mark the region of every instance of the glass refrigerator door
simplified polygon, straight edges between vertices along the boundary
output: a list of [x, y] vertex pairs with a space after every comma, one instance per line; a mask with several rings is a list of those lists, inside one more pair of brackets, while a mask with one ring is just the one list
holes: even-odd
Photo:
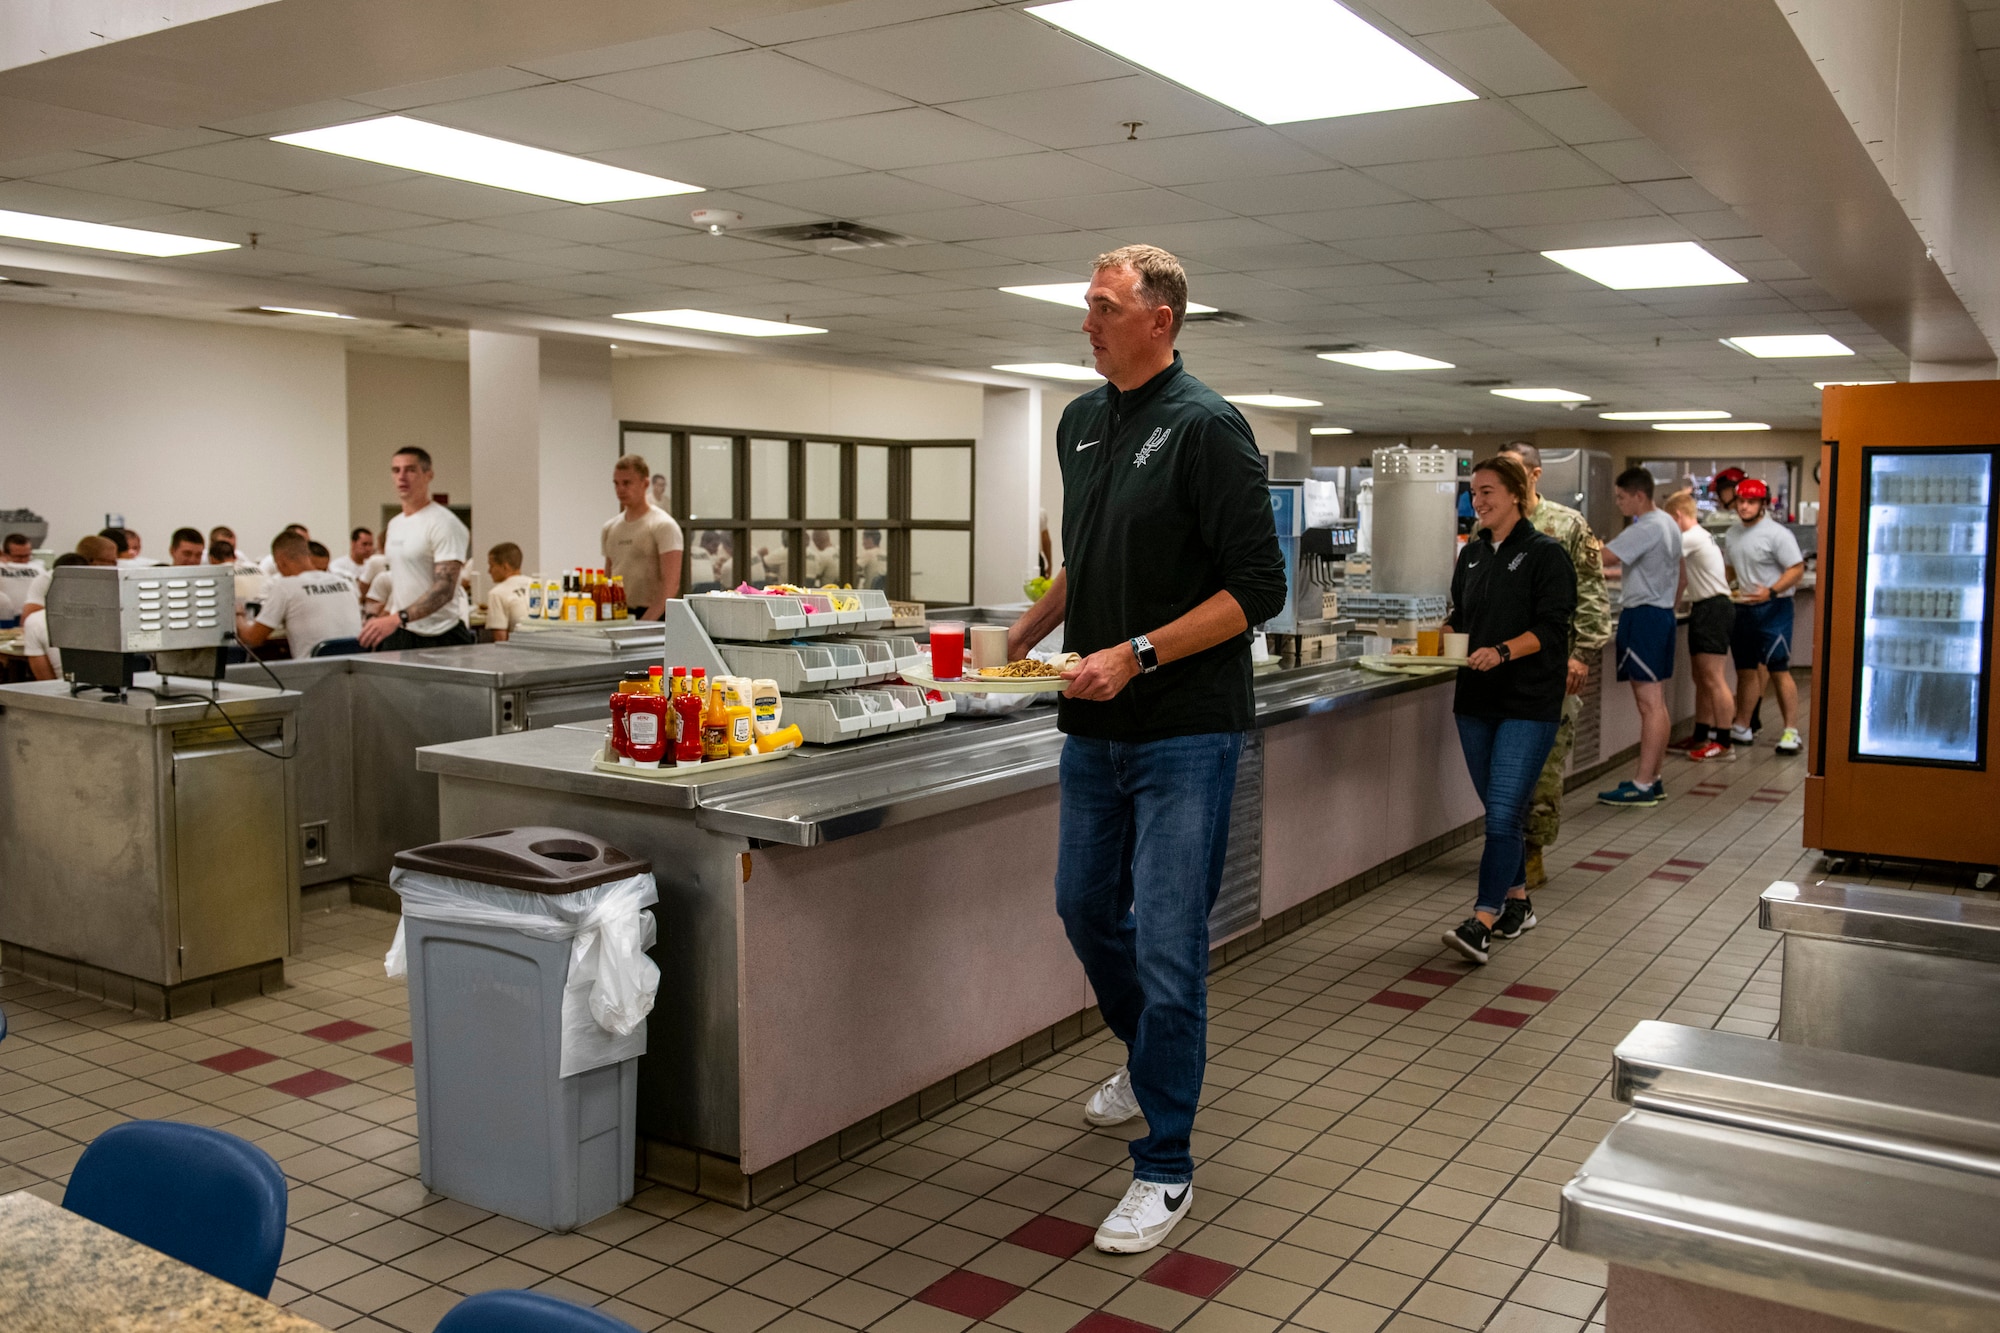
[[1855, 734], [1857, 757], [1979, 765], [1988, 669], [1989, 537], [1994, 454], [1870, 451], [1866, 460], [1868, 509], [1862, 581], [1863, 639]]

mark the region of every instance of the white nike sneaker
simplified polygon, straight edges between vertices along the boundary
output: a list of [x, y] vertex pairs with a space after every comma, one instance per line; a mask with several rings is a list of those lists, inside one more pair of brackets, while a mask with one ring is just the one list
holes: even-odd
[[1749, 727], [1731, 726], [1731, 740], [1734, 745], [1747, 746], [1753, 745], [1755, 741], [1755, 734]]
[[1123, 1067], [1093, 1093], [1085, 1108], [1085, 1118], [1091, 1125], [1105, 1127], [1122, 1124], [1140, 1115], [1140, 1108], [1133, 1092], [1128, 1068]]
[[1175, 1186], [1135, 1180], [1121, 1201], [1095, 1233], [1095, 1248], [1108, 1253], [1139, 1253], [1155, 1247], [1165, 1239], [1180, 1219], [1188, 1213], [1192, 1194], [1191, 1182]]

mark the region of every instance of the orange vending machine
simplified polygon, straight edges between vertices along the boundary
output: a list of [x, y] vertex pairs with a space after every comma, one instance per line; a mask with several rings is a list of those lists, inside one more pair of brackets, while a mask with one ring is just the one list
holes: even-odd
[[2000, 380], [1832, 387], [1824, 391], [1818, 574], [1820, 607], [1804, 842], [1829, 852], [1992, 865], [2000, 864], [2000, 766], [1993, 701], [1995, 650], [1995, 497], [2000, 485]]

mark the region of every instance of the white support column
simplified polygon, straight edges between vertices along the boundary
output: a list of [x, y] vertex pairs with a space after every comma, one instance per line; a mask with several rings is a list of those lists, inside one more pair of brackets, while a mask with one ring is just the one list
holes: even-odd
[[1042, 389], [986, 387], [984, 394], [982, 430], [976, 448], [974, 602], [980, 605], [1017, 603], [1025, 599], [1024, 583], [1036, 573], [1042, 486]]
[[613, 407], [609, 348], [592, 344], [545, 341], [532, 336], [474, 330], [469, 335], [474, 568], [484, 569], [484, 552], [497, 542], [512, 541], [522, 548], [526, 571], [548, 573], [598, 562], [600, 523], [615, 510], [608, 477], [618, 452], [617, 422]]

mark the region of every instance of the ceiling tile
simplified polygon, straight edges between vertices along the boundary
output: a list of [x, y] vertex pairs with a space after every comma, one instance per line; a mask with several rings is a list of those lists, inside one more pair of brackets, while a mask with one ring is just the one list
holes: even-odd
[[912, 181], [881, 173], [866, 173], [816, 180], [761, 186], [743, 192], [817, 213], [830, 218], [858, 218], [962, 206], [976, 201]]
[[1373, 206], [1310, 212], [1267, 215], [1263, 220], [1285, 231], [1314, 240], [1339, 243], [1352, 238], [1460, 230], [1464, 225], [1462, 220], [1430, 204], [1413, 201]]
[[1048, 219], [1019, 212], [998, 205], [980, 204], [961, 208], [886, 215], [878, 219], [886, 228], [925, 239], [947, 243], [986, 240], [997, 237], [1042, 234], [1048, 230]]
[[903, 177], [983, 201], [1005, 203], [1070, 194], [1096, 193], [1143, 188], [1143, 183], [1065, 153], [1041, 152], [974, 162], [948, 163], [899, 171]]
[[1416, 36], [1459, 29], [1488, 26], [1502, 22], [1502, 16], [1485, 0], [1371, 0], [1367, 7], [1373, 10], [1405, 33]]
[[920, 102], [934, 104], [1049, 88], [1130, 74], [1132, 67], [1016, 9], [989, 8], [891, 27], [797, 43], [783, 48], [787, 53], [818, 66]]
[[421, 266], [454, 257], [462, 253], [440, 247], [416, 245], [372, 236], [338, 235], [288, 243], [287, 249], [297, 252], [339, 259], [358, 264]]
[[208, 124], [205, 128], [230, 134], [262, 136], [293, 132], [366, 118], [379, 114], [379, 109], [357, 101], [334, 99]]
[[96, 154], [78, 151], [63, 151], [0, 163], [0, 179], [19, 179], [43, 176], [99, 164], [113, 159]]
[[775, 252], [767, 249], [764, 257], [733, 261], [728, 266], [738, 271], [750, 273], [770, 281], [805, 282], [852, 276], [876, 276], [845, 259], [829, 255]]
[[1148, 138], [1077, 149], [1076, 156], [1156, 185], [1169, 186], [1322, 170], [1329, 165], [1326, 159], [1271, 129], [1256, 127], [1166, 138]]
[[810, 122], [899, 108], [908, 104], [901, 98], [823, 71], [775, 51], [752, 50], [704, 58], [675, 65], [627, 71], [591, 79], [579, 86], [730, 129], [747, 130]]
[[1128, 140], [1127, 122], [1139, 121], [1141, 132], [1160, 137], [1251, 126], [1250, 120], [1216, 103], [1150, 75], [1136, 75], [1054, 88], [948, 103], [943, 109], [1054, 149], [1069, 149]]
[[422, 119], [533, 146], [574, 153], [588, 153], [715, 134], [716, 126], [570, 84], [547, 85], [424, 108]]
[[1631, 139], [1581, 146], [1578, 151], [1622, 181], [1639, 182], [1685, 178], [1686, 171], [1647, 140]]
[[427, 224], [377, 232], [382, 238], [473, 254], [500, 254], [537, 248], [540, 244], [537, 238], [517, 232], [470, 222], [451, 222], [439, 223], [424, 219]]
[[1664, 212], [1673, 214], [1709, 212], [1724, 208], [1723, 204], [1692, 179], [1683, 178], [1639, 182], [1632, 184], [1632, 189]]
[[595, 207], [565, 207], [545, 211], [493, 218], [491, 224], [510, 230], [524, 232], [535, 236], [593, 245], [602, 243], [638, 240], [659, 235], [662, 227], [656, 221]]
[[427, 270], [463, 279], [524, 281], [565, 276], [561, 270], [522, 261], [511, 256], [478, 255], [425, 262], [423, 266]]
[[1538, 189], [1556, 189], [1608, 183], [1609, 176], [1568, 149], [1551, 148], [1454, 159], [1386, 165], [1368, 169], [1371, 176], [1420, 199], [1454, 198], [1481, 194], [1502, 194]]
[[1497, 229], [1495, 234], [1526, 249], [1541, 250], [1613, 245], [1662, 243], [1688, 240], [1692, 237], [1679, 220], [1655, 216], [1532, 225]]
[[[806, 153], [756, 136], [735, 133], [713, 135], [659, 145], [621, 149], [593, 155], [611, 164], [701, 185], [712, 191], [852, 174], [855, 166]], [[708, 199], [691, 202], [688, 207], [707, 206]]]
[[1274, 175], [1182, 187], [1179, 192], [1243, 214], [1259, 215], [1352, 208], [1395, 202], [1403, 198], [1397, 191], [1357, 171], [1337, 169]]
[[143, 157], [201, 145], [228, 141], [232, 137], [222, 131], [200, 128], [159, 129], [147, 134], [91, 145], [92, 152], [116, 159]]
[[763, 47], [857, 31], [986, 7], [993, 0], [849, 0], [845, 3], [823, 4], [808, 8], [724, 22], [720, 29]]
[[[1119, 245], [1116, 237], [1103, 232], [1066, 230], [1043, 235], [993, 239], [977, 243], [977, 249], [1024, 262], [1062, 267], [1071, 271], [1064, 276], [1086, 276], [1090, 259]], [[1063, 279], [1046, 278], [1042, 281], [1054, 281]]]
[[1500, 98], [1581, 86], [1582, 81], [1573, 76], [1522, 32], [1510, 24], [1503, 23], [1491, 27], [1439, 33], [1424, 37], [1422, 45]]
[[1170, 250], [1184, 250], [1198, 257], [1210, 247], [1248, 247], [1261, 245], [1293, 243], [1296, 238], [1257, 220], [1245, 218], [1224, 218], [1215, 220], [1146, 224], [1142, 234], [1131, 235], [1131, 242], [1155, 244]]
[[150, 165], [198, 173], [285, 190], [310, 193], [408, 179], [412, 174], [404, 170], [258, 138], [243, 138], [159, 154], [146, 159]]
[[389, 111], [402, 111], [444, 102], [454, 101], [533, 86], [549, 81], [544, 76], [520, 69], [505, 66], [457, 76], [409, 84], [355, 96], [353, 100]]
[[40, 178], [42, 183], [191, 208], [210, 208], [282, 196], [286, 192], [263, 186], [161, 167], [134, 160], [104, 163]]
[[229, 206], [222, 211], [249, 219], [296, 223], [329, 232], [362, 232], [381, 233], [390, 229], [423, 225], [436, 220], [427, 216], [318, 196], [295, 195]]
[[133, 218], [161, 212], [160, 205], [154, 201], [124, 199], [101, 193], [84, 191], [17, 179], [0, 185], [0, 208], [44, 215], [92, 222], [117, 223]]
[[614, 244], [611, 248], [639, 255], [678, 260], [693, 266], [718, 265], [795, 256], [798, 252], [789, 248], [732, 236], [716, 236], [684, 230], [679, 233]]
[[1088, 195], [1078, 195], [1020, 203], [1020, 210], [1077, 228], [1117, 230], [1133, 227], [1228, 217], [1226, 210], [1169, 190], [1144, 189]]
[[1342, 241], [1341, 248], [1362, 257], [1392, 263], [1401, 259], [1429, 258], [1445, 256], [1500, 254], [1514, 251], [1517, 247], [1483, 232], [1468, 230], [1453, 232], [1367, 238]]
[[610, 73], [672, 63], [745, 49], [748, 43], [715, 29], [699, 29], [584, 51], [516, 61], [521, 68], [559, 80], [579, 80]]
[[1581, 188], [1439, 200], [1436, 206], [1478, 227], [1488, 228], [1623, 218], [1658, 216], [1655, 207], [1630, 191], [1618, 186], [1597, 186]]
[[910, 108], [765, 130], [760, 136], [820, 155], [880, 171], [948, 163], [958, 164], [1032, 152], [1037, 145], [933, 108]]
[[468, 220], [575, 210], [582, 211], [582, 206], [564, 204], [543, 197], [434, 176], [417, 176], [398, 181], [327, 191], [326, 197], [420, 213], [433, 217]]
[[576, 274], [599, 274], [632, 269], [634, 265], [634, 255], [595, 245], [575, 244], [514, 252], [509, 252], [509, 257], [525, 262], [538, 263]]
[[1639, 137], [1639, 131], [1588, 88], [1572, 88], [1558, 91], [1525, 95], [1509, 99], [1513, 106], [1566, 143], [1581, 144]]
[[1551, 146], [1555, 140], [1499, 100], [1482, 100], [1284, 125], [1277, 130], [1331, 159], [1354, 167], [1509, 152]]
[[1678, 213], [1674, 215], [1675, 222], [1684, 228], [1696, 239], [1709, 240], [1750, 235], [1753, 231], [1749, 224], [1731, 209], [1720, 208], [1713, 211], [1696, 213]]

